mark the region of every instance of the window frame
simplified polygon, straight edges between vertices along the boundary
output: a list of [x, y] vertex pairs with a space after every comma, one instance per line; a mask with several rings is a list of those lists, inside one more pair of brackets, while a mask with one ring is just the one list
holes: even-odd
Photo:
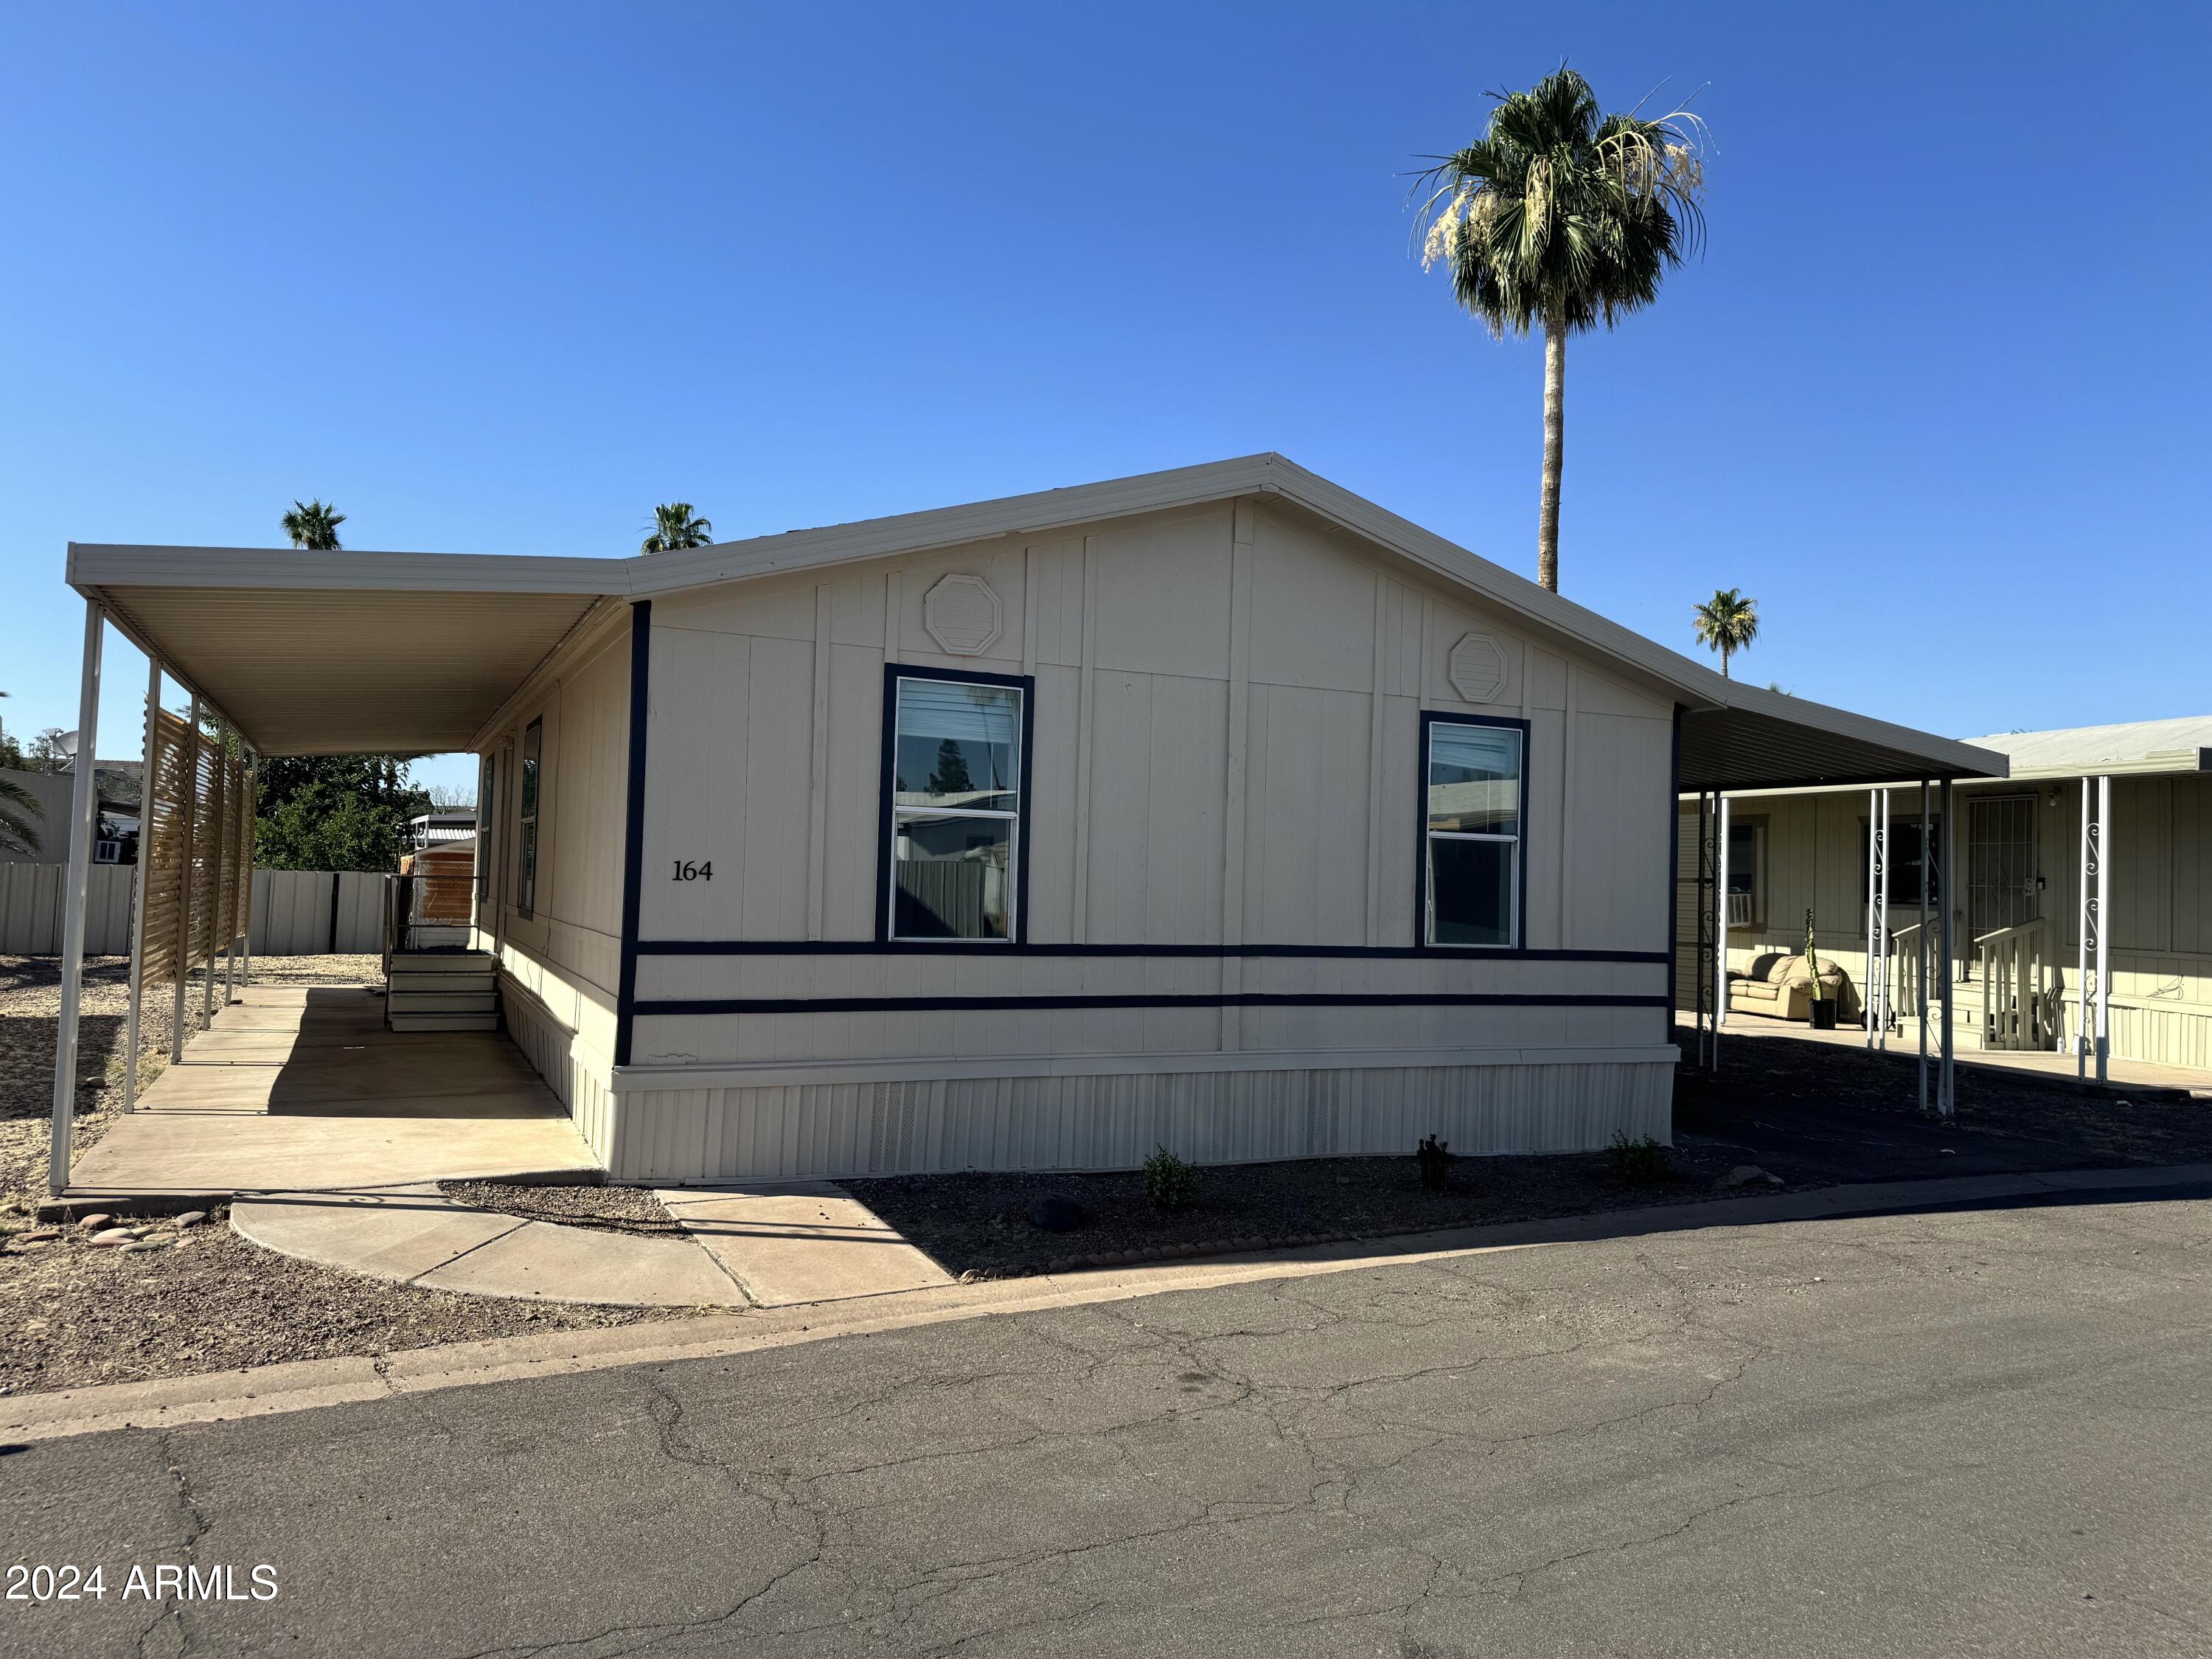
[[526, 723], [518, 752], [516, 799], [517, 851], [514, 876], [515, 908], [520, 918], [533, 921], [544, 782], [543, 726], [542, 714]]
[[[1532, 754], [1531, 722], [1524, 719], [1425, 709], [1421, 711], [1416, 771], [1414, 938], [1417, 949], [1449, 953], [1473, 952], [1506, 955], [1525, 952], [1528, 948], [1528, 845], [1530, 831]], [[1512, 836], [1431, 831], [1429, 826], [1429, 798], [1432, 730], [1438, 725], [1487, 727], [1516, 732], [1520, 754], [1517, 833]], [[1441, 942], [1431, 939], [1431, 842], [1437, 835], [1454, 840], [1511, 841], [1514, 844], [1513, 866], [1512, 938], [1505, 944]]]
[[497, 835], [497, 752], [490, 750], [481, 756], [476, 836], [476, 895], [479, 923], [489, 908], [494, 890], [492, 884], [492, 854]]
[[[1916, 864], [1924, 884], [1929, 875], [1928, 853], [1930, 828], [1940, 852], [1942, 845], [1942, 820], [1941, 811], [1932, 804], [1929, 812], [1929, 826], [1923, 826], [1916, 804], [1908, 812], [1891, 814], [1891, 855], [1893, 860], [1888, 904], [1892, 910], [1917, 911], [1921, 904], [1917, 890], [1900, 890], [1894, 862], [1897, 832], [1907, 829], [1917, 836]], [[1861, 833], [1857, 867], [1861, 878], [1857, 902], [1863, 928], [1867, 920], [1868, 896], [1864, 890], [1864, 875], [1869, 861], [1873, 829], [1872, 821], [1863, 810], [1856, 817]], [[1939, 857], [1926, 906], [1932, 923], [1941, 910], [1943, 889], [1948, 885]], [[2015, 798], [2035, 799], [2032, 795]]]
[[[1763, 931], [1769, 926], [1769, 878], [1771, 814], [1737, 815], [1731, 811], [1730, 835], [1742, 834], [1751, 842], [1752, 854], [1747, 871], [1749, 883], [1745, 893], [1751, 901], [1749, 920], [1741, 923], [1729, 922], [1729, 927]], [[1739, 866], [1733, 848], [1729, 848], [1729, 872], [1732, 882], [1738, 877]]]
[[[929, 946], [951, 950], [996, 950], [1027, 943], [1035, 713], [1035, 676], [999, 674], [911, 664], [885, 663], [882, 719], [875, 935], [878, 943]], [[1000, 811], [950, 812], [942, 810], [898, 808], [895, 797], [899, 684], [907, 679], [993, 686], [1016, 690], [1021, 700], [1017, 811], [1010, 814]], [[902, 936], [895, 933], [893, 864], [896, 850], [896, 825], [902, 813], [936, 817], [969, 817], [1012, 819], [1013, 912], [1012, 929], [1006, 939], [951, 939], [930, 936]]]

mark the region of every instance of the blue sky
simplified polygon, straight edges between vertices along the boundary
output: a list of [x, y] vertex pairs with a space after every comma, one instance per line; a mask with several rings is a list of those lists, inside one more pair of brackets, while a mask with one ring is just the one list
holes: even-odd
[[[0, 582], [9, 599], [0, 716], [15, 732], [74, 724], [81, 607], [60, 580], [67, 539], [270, 545], [295, 495], [335, 501], [353, 547], [584, 555], [632, 550], [656, 500], [691, 499], [725, 538], [987, 497], [1273, 448], [1514, 569], [1534, 574], [1541, 348], [1492, 342], [1408, 253], [1405, 170], [1479, 131], [1491, 87], [1528, 84], [1566, 57], [1618, 107], [1668, 76], [1711, 124], [1710, 246], [1650, 311], [1569, 349], [1563, 591], [1683, 650], [1692, 602], [1729, 585], [1759, 599], [1764, 627], [1746, 676], [1952, 735], [2208, 711], [2208, 190], [2195, 92], [2212, 31], [2197, 8], [1226, 5], [1168, 7], [22, 6], [0, 17]], [[113, 641], [102, 752], [132, 750], [143, 663]]]

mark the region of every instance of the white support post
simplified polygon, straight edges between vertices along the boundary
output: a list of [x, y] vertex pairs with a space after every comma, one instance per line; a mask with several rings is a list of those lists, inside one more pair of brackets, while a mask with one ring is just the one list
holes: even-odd
[[1878, 817], [1878, 791], [1869, 790], [1867, 848], [1865, 956], [1862, 978], [1861, 996], [1866, 1047], [1875, 1048], [1875, 887], [1880, 851], [1880, 827]]
[[137, 866], [134, 877], [129, 985], [125, 1047], [125, 1067], [124, 1111], [134, 1112], [138, 1075], [146, 904], [149, 877], [161, 669], [159, 659], [149, 659], [140, 795]]
[[189, 970], [194, 857], [198, 799], [198, 738], [200, 704], [196, 692], [191, 696], [183, 751], [183, 823], [176, 942], [173, 960], [173, 1015], [170, 1056], [172, 1065], [181, 1062], [185, 1040], [185, 1028]]
[[1729, 1009], [1727, 945], [1729, 931], [1730, 806], [1725, 793], [1717, 793], [1717, 808], [1715, 950], [1715, 1009], [1717, 1027], [1726, 1023]]
[[2077, 890], [2077, 957], [2075, 986], [2077, 1012], [2075, 1042], [2077, 1081], [2086, 1081], [2094, 1024], [2094, 1003], [2089, 976], [2095, 923], [2093, 887], [2096, 861], [2092, 827], [2094, 780], [2086, 775], [2081, 779], [2080, 857]]
[[91, 860], [97, 820], [96, 754], [104, 612], [97, 602], [88, 599], [81, 677], [80, 708], [75, 760], [62, 946], [61, 981], [49, 1166], [49, 1190], [56, 1197], [66, 1191], [70, 1170], [83, 958]]
[[1916, 1013], [1919, 1036], [1917, 1067], [1918, 1107], [1923, 1115], [1929, 1109], [1928, 1021], [1929, 1016], [1928, 928], [1933, 854], [1929, 779], [1923, 778], [1920, 787], [1919, 845], [1919, 914], [1916, 936]]
[[1953, 988], [1955, 981], [1953, 927], [1956, 837], [1954, 820], [1953, 781], [1947, 777], [1941, 785], [1940, 816], [1942, 856], [1939, 891], [1942, 957], [1941, 1055], [1938, 1096], [1938, 1115], [1948, 1121], [1955, 1115]]
[[214, 994], [217, 953], [228, 951], [228, 939], [222, 935], [226, 919], [221, 915], [224, 867], [228, 857], [230, 803], [225, 739], [228, 727], [219, 715], [216, 722], [216, 744], [212, 777], [216, 811], [210, 826], [214, 837], [214, 878], [211, 883], [211, 897], [216, 913], [210, 918], [209, 951], [204, 980], [200, 1030], [210, 1027], [215, 1007]]
[[2112, 858], [2112, 780], [2108, 775], [2098, 777], [2097, 828], [2097, 906], [2095, 1040], [2096, 1080], [2101, 1085], [2107, 1081], [2109, 1050], [2109, 996], [2110, 982], [2109, 952], [2109, 872]]
[[1891, 944], [1887, 923], [1890, 863], [1891, 791], [1885, 787], [1880, 791], [1880, 839], [1877, 853], [1877, 888], [1874, 909], [1877, 949], [1876, 1013], [1879, 1047], [1885, 1054], [1892, 1006], [1891, 971]]

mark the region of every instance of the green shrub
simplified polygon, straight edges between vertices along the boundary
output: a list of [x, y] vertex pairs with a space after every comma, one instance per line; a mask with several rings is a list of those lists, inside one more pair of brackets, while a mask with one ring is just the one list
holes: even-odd
[[1668, 1149], [1650, 1135], [1633, 1141], [1623, 1132], [1617, 1132], [1608, 1150], [1610, 1174], [1614, 1184], [1625, 1187], [1650, 1187], [1665, 1184], [1674, 1177]]
[[1171, 1213], [1188, 1209], [1196, 1202], [1199, 1178], [1198, 1167], [1169, 1152], [1164, 1146], [1158, 1146], [1143, 1165], [1145, 1188], [1149, 1200], [1158, 1211]]
[[1449, 1171], [1452, 1158], [1447, 1143], [1441, 1141], [1433, 1133], [1417, 1145], [1416, 1154], [1422, 1187], [1433, 1192], [1445, 1190], [1449, 1182]]

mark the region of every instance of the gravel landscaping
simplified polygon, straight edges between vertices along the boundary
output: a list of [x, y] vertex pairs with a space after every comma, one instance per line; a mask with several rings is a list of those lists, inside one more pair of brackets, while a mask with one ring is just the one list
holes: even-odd
[[[1686, 1147], [1668, 1153], [1665, 1177], [1647, 1182], [1624, 1180], [1608, 1153], [1454, 1158], [1444, 1191], [1426, 1190], [1411, 1148], [1404, 1157], [1334, 1158], [1209, 1167], [1199, 1171], [1196, 1203], [1181, 1213], [1162, 1213], [1149, 1202], [1141, 1172], [1041, 1175], [979, 1173], [846, 1180], [842, 1185], [949, 1272], [986, 1278], [1304, 1243], [1380, 1237], [1738, 1194], [1742, 1188], [1721, 1185], [1743, 1161], [1734, 1155]], [[1032, 1204], [1055, 1194], [1073, 1200], [1083, 1214], [1079, 1226], [1065, 1232], [1046, 1231], [1029, 1220]], [[1752, 1190], [1776, 1191], [1778, 1182], [1759, 1180]]]
[[[1719, 1077], [1679, 1068], [1673, 1146], [1664, 1153], [1664, 1176], [1652, 1182], [1626, 1180], [1607, 1153], [1455, 1158], [1444, 1192], [1424, 1190], [1413, 1154], [1215, 1167], [1200, 1171], [1197, 1203], [1177, 1215], [1154, 1209], [1138, 1172], [1079, 1175], [965, 1174], [845, 1181], [846, 1188], [951, 1272], [989, 1278], [1300, 1243], [1376, 1237], [1862, 1182], [1928, 1179], [1979, 1173], [2212, 1162], [2212, 1101], [2143, 1090], [2085, 1091], [2069, 1079], [1966, 1065], [1957, 1067], [1958, 1117], [1947, 1125], [1918, 1114], [1913, 1055], [1772, 1036], [1728, 1042]], [[1030, 1220], [1031, 1205], [1056, 1194], [1080, 1206], [1080, 1225], [1049, 1232]], [[1677, 1030], [1675, 1041], [1694, 1053], [1692, 1034]]]
[[478, 1209], [531, 1220], [627, 1233], [677, 1235], [685, 1231], [649, 1188], [601, 1185], [546, 1185], [483, 1181], [440, 1181], [440, 1190], [447, 1197]]
[[[45, 1193], [59, 980], [55, 959], [0, 957], [0, 1392], [26, 1392], [169, 1376], [336, 1355], [360, 1355], [538, 1331], [623, 1324], [672, 1316], [664, 1311], [537, 1304], [456, 1296], [357, 1277], [266, 1252], [230, 1231], [226, 1207], [188, 1224], [125, 1218], [143, 1237], [96, 1243], [97, 1228], [39, 1226], [33, 1211]], [[104, 957], [87, 961], [75, 1139], [79, 1151], [95, 1143], [120, 1110], [124, 1070], [120, 1051], [127, 994], [126, 959]], [[257, 984], [357, 984], [381, 982], [376, 957], [262, 958], [252, 969]], [[143, 1010], [142, 1085], [159, 1074], [168, 1039], [167, 1006]]]

